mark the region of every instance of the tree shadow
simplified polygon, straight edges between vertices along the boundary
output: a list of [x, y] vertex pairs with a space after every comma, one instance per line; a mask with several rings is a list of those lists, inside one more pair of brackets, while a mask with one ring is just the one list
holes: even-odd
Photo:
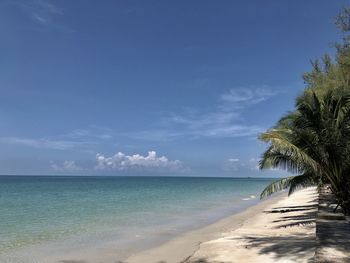
[[[316, 220], [317, 211], [318, 205], [319, 204], [315, 203], [311, 205], [289, 206], [277, 207], [267, 211], [264, 211], [264, 213], [279, 213], [284, 215], [279, 218], [281, 219], [274, 220], [273, 223], [282, 223], [284, 224], [279, 224], [274, 228], [282, 228], [298, 226], [303, 226], [308, 225], [315, 224]], [[303, 213], [294, 214], [294, 212], [301, 212]]]
[[337, 220], [327, 221], [319, 220], [317, 223], [317, 227], [316, 229], [318, 240], [320, 247], [324, 246], [329, 248], [333, 248], [337, 250], [342, 252], [349, 253], [350, 243], [350, 222], [346, 220]]
[[291, 212], [306, 211], [313, 210], [317, 209], [318, 205], [319, 204], [315, 203], [311, 205], [289, 206], [276, 207], [268, 211], [264, 211], [264, 213], [286, 213]]
[[293, 258], [296, 262], [300, 260], [300, 256], [307, 254], [311, 252], [312, 254], [315, 250], [316, 242], [314, 236], [307, 236], [303, 234], [296, 234], [288, 236], [271, 236], [265, 237], [245, 236], [244, 239], [248, 240], [249, 244], [247, 248], [260, 247], [259, 254], [263, 254], [274, 253], [274, 257], [278, 258], [282, 258], [287, 255]]
[[[320, 195], [319, 217], [318, 215], [316, 230], [318, 246], [316, 253], [317, 257], [322, 256], [320, 252], [325, 248], [326, 252], [332, 249], [344, 253], [345, 256], [349, 257], [350, 255], [349, 251], [350, 245], [350, 221], [346, 219], [340, 209], [335, 212], [335, 208], [337, 205], [334, 195], [326, 191], [322, 191]], [[333, 256], [337, 258], [337, 253], [333, 252], [336, 254], [332, 255], [331, 253], [326, 253], [322, 259], [324, 262], [327, 258], [332, 259]], [[341, 257], [338, 253], [339, 261], [343, 262], [344, 260], [340, 260]], [[350, 262], [348, 257], [345, 262]]]
[[[282, 259], [287, 256], [296, 262], [305, 256], [314, 254], [316, 246], [316, 236], [302, 233], [294, 233], [289, 235], [285, 235], [279, 231], [274, 235], [261, 236], [251, 235], [247, 235], [230, 238], [233, 242], [246, 243], [245, 247], [248, 254], [250, 249], [254, 248], [262, 255], [272, 253], [276, 259]], [[272, 223], [272, 227], [277, 229], [304, 225], [315, 225], [318, 205], [317, 202], [317, 198], [313, 202], [305, 205], [283, 206], [275, 207], [263, 213], [276, 213], [280, 215]], [[204, 258], [196, 261], [189, 260], [188, 262], [195, 263], [214, 263]], [[313, 262], [313, 256], [308, 261]], [[218, 263], [222, 262], [214, 262]]]
[[[261, 254], [274, 253], [276, 258], [281, 258], [287, 255], [292, 256], [297, 261], [300, 256], [305, 254], [314, 253], [316, 246], [316, 236], [299, 233], [295, 233], [287, 236], [265, 236], [261, 237], [251, 236], [244, 236], [249, 242], [249, 247], [260, 247], [259, 253]], [[280, 217], [272, 222], [278, 225], [274, 227], [278, 229], [297, 226], [307, 226], [316, 225], [316, 220], [318, 208], [318, 203], [319, 197], [317, 196], [303, 205], [285, 206], [274, 207], [270, 210], [263, 212], [268, 213], [281, 213]]]
[[[230, 239], [239, 242], [243, 241], [249, 243], [244, 247], [248, 249], [246, 253], [249, 253], [249, 249], [253, 248], [258, 249], [258, 253], [262, 255], [266, 254], [273, 253], [276, 259], [282, 259], [287, 256], [297, 263], [303, 255], [314, 254], [316, 243], [315, 236], [308, 236], [301, 234], [296, 234], [288, 236], [251, 236], [247, 235]], [[193, 260], [184, 261], [187, 263], [224, 263], [226, 262], [213, 261], [203, 258], [197, 260], [191, 261]], [[308, 262], [314, 262], [312, 257]]]

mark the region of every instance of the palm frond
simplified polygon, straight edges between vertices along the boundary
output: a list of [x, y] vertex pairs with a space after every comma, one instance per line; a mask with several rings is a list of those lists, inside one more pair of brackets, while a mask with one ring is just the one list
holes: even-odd
[[290, 180], [290, 183], [288, 195], [290, 195], [296, 191], [297, 190], [308, 187], [317, 185], [318, 183], [317, 179], [311, 174], [306, 173], [301, 175], [295, 176]]
[[285, 170], [291, 172], [300, 172], [305, 169], [304, 163], [299, 162], [299, 160], [293, 158], [296, 156], [291, 155], [287, 152], [283, 152], [277, 151], [272, 145], [269, 149], [264, 152], [261, 160], [259, 164], [260, 169], [268, 169], [277, 168]]
[[[260, 135], [260, 139], [266, 142], [270, 142], [271, 144], [269, 151], [270, 152], [274, 151], [275, 152], [283, 154], [288, 157], [289, 165], [285, 167], [291, 172], [300, 172], [299, 169], [298, 164], [302, 164], [306, 165], [311, 168], [316, 172], [320, 169], [319, 163], [314, 160], [310, 155], [301, 148], [294, 144], [292, 141], [291, 135], [292, 131], [285, 129], [272, 129]], [[260, 164], [260, 168], [264, 169], [265, 168], [271, 168], [267, 165], [270, 165], [273, 160], [265, 160], [265, 156], [263, 154], [263, 159]], [[278, 166], [277, 162], [275, 165]]]
[[266, 187], [262, 192], [260, 196], [260, 199], [266, 198], [272, 194], [282, 190], [287, 189], [290, 185], [291, 180], [296, 176], [289, 176], [291, 177], [283, 178], [281, 179], [273, 182]]
[[315, 178], [312, 174], [306, 173], [305, 174], [287, 177], [273, 182], [265, 188], [262, 192], [260, 196], [260, 199], [266, 198], [272, 194], [285, 189], [289, 188], [288, 196], [289, 195], [290, 195], [297, 190], [300, 189], [311, 186], [313, 186], [317, 185], [317, 181], [313, 178]]

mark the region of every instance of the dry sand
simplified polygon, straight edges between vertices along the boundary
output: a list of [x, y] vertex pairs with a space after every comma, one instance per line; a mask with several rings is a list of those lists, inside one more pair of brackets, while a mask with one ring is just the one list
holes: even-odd
[[153, 263], [160, 262], [173, 263], [186, 262], [190, 263], [199, 262], [221, 263], [236, 262], [285, 262], [312, 262], [314, 256], [316, 243], [315, 232], [315, 220], [317, 209], [317, 200], [318, 196], [315, 188], [308, 188], [297, 192], [289, 197], [283, 194], [274, 197], [248, 209], [243, 212], [226, 218], [204, 228], [184, 234], [158, 247], [138, 253], [128, 258], [125, 262], [132, 263]]

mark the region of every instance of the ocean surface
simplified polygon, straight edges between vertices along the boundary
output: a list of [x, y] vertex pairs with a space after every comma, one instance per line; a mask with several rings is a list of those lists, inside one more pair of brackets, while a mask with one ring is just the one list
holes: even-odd
[[105, 247], [111, 247], [123, 258], [136, 251], [159, 244], [174, 237], [179, 234], [193, 229], [202, 227], [226, 216], [242, 210], [258, 202], [260, 192], [273, 179], [239, 178], [136, 177], [89, 177], [77, 176], [73, 177], [39, 176], [0, 176], [0, 262], [45, 262], [45, 258], [52, 256], [68, 255], [80, 250], [99, 251]]

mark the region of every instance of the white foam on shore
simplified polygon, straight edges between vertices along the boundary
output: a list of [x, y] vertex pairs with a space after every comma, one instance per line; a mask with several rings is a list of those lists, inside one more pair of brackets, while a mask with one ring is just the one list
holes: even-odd
[[243, 198], [240, 200], [244, 201], [248, 201], [256, 198], [256, 196], [254, 195], [250, 195], [250, 196], [246, 198]]

